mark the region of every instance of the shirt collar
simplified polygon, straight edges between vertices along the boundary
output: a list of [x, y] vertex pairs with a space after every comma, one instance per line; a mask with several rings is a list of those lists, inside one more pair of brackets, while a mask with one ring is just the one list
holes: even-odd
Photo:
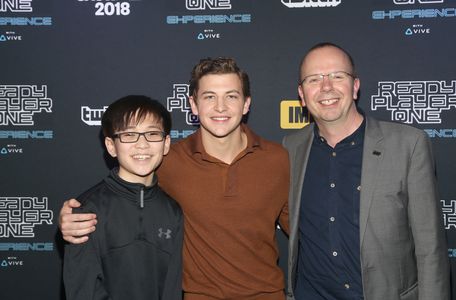
[[[197, 131], [188, 137], [189, 141], [188, 140], [189, 149], [193, 155], [196, 154], [200, 154], [203, 158], [207, 159], [211, 157], [206, 153], [202, 141], [201, 129], [198, 129]], [[263, 145], [261, 138], [257, 135], [245, 124], [241, 122], [241, 130], [246, 134], [247, 138], [247, 147], [241, 153], [248, 153], [252, 152], [256, 149], [261, 149]]]
[[[362, 110], [358, 108], [358, 112], [363, 116], [363, 120], [359, 127], [350, 135], [345, 138], [336, 145], [337, 146], [342, 146], [348, 144], [353, 145], [351, 146], [362, 144], [364, 140], [364, 136], [366, 124], [366, 119], [365, 114]], [[315, 136], [314, 140], [316, 143], [323, 144], [327, 144], [327, 143], [326, 139], [319, 134], [319, 129], [317, 124], [315, 122], [314, 131], [314, 136]]]

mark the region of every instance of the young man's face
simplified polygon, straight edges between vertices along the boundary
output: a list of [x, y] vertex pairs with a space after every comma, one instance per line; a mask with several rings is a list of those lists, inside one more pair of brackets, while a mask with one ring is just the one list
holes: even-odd
[[[141, 135], [137, 142], [129, 143], [125, 143], [121, 142], [120, 138], [112, 138], [106, 137], [104, 142], [109, 153], [112, 157], [117, 157], [119, 164], [119, 176], [126, 181], [134, 183], [140, 183], [146, 185], [151, 185], [154, 172], [161, 162], [164, 155], [168, 153], [170, 145], [170, 135], [166, 136], [163, 141], [155, 142], [151, 142], [147, 141], [144, 135]], [[161, 122], [157, 122], [153, 115], [148, 115], [144, 120], [136, 125], [133, 121], [126, 129], [115, 133], [117, 134], [127, 132], [136, 132], [141, 133], [151, 131], [164, 131]]]
[[243, 93], [241, 80], [237, 74], [231, 73], [226, 74], [209, 74], [200, 78], [198, 85], [199, 87], [196, 96], [191, 96], [190, 101], [191, 107], [194, 114], [199, 116], [203, 138], [223, 138], [232, 136], [236, 131], [240, 130], [240, 125], [243, 115], [248, 112], [250, 104], [250, 97], [245, 97]]
[[[334, 124], [346, 124], [347, 120], [356, 113], [356, 109], [354, 101], [356, 100], [360, 84], [358, 79], [354, 79], [348, 75], [343, 81], [331, 81], [328, 76], [324, 76], [323, 82], [314, 85], [303, 83], [299, 86], [298, 91], [302, 101], [302, 105], [307, 107], [319, 126]], [[311, 51], [307, 56], [301, 67], [301, 78], [315, 74], [327, 74], [338, 71], [343, 71], [349, 73], [353, 72], [349, 59], [341, 50], [334, 47], [328, 46]]]

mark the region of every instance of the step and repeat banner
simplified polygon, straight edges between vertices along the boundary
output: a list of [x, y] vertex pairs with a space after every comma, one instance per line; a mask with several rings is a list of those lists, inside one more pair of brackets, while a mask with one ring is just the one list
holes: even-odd
[[[359, 106], [367, 113], [381, 119], [405, 123], [425, 130], [432, 140], [437, 169], [443, 218], [448, 240], [448, 253], [454, 271], [456, 264], [456, 116], [456, 5], [455, 0], [105, 0], [0, 0], [0, 299], [65, 299], [61, 276], [63, 243], [57, 229], [59, 210], [64, 200], [74, 197], [102, 179], [112, 165], [104, 152], [100, 127], [101, 115], [112, 101], [129, 94], [143, 94], [160, 100], [173, 115], [172, 139], [177, 140], [192, 134], [199, 122], [190, 110], [188, 100], [188, 84], [191, 68], [203, 57], [232, 56], [250, 76], [252, 88], [252, 107], [247, 122], [257, 133], [279, 143], [283, 136], [307, 125], [308, 117], [299, 104], [297, 90], [298, 66], [303, 53], [316, 42], [329, 41], [341, 45], [353, 55], [361, 82]], [[278, 231], [278, 239], [281, 252], [280, 265], [285, 269], [287, 238]]]

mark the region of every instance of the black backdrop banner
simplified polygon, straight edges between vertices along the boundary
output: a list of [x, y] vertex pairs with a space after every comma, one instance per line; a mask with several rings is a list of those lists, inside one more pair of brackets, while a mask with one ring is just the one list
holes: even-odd
[[[173, 115], [172, 139], [176, 140], [192, 134], [199, 120], [191, 113], [188, 102], [188, 82], [192, 66], [205, 57], [230, 56], [250, 75], [252, 86], [252, 105], [248, 123], [258, 134], [280, 143], [283, 136], [307, 124], [308, 118], [297, 100], [298, 65], [304, 52], [316, 42], [329, 41], [341, 45], [354, 56], [361, 82], [359, 106], [367, 113], [380, 119], [406, 123], [425, 130], [432, 139], [437, 169], [443, 218], [448, 240], [448, 251], [453, 271], [456, 265], [456, 107], [456, 66], [455, 62], [456, 4], [455, 0], [202, 0], [0, 0], [0, 299], [64, 299], [61, 277], [63, 243], [57, 229], [59, 210], [64, 200], [74, 197], [106, 176], [109, 168], [100, 133], [100, 118], [107, 106], [116, 99], [129, 94], [144, 94], [161, 100]], [[281, 267], [285, 270], [287, 239], [278, 231]]]

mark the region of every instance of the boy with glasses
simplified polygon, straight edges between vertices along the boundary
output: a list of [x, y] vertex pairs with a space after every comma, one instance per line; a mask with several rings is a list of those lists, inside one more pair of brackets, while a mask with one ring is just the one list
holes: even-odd
[[83, 205], [79, 208], [75, 209], [75, 213], [96, 213], [98, 220], [98, 228], [87, 243], [76, 245], [65, 245], [64, 280], [67, 299], [124, 299], [173, 300], [182, 298], [182, 264], [183, 216], [179, 205], [158, 187], [155, 171], [170, 148], [170, 140], [171, 118], [169, 112], [157, 101], [144, 96], [127, 96], [111, 104], [103, 115], [102, 126], [107, 151], [113, 157], [117, 158], [119, 167], [112, 170], [108, 177], [81, 195], [78, 199]]

